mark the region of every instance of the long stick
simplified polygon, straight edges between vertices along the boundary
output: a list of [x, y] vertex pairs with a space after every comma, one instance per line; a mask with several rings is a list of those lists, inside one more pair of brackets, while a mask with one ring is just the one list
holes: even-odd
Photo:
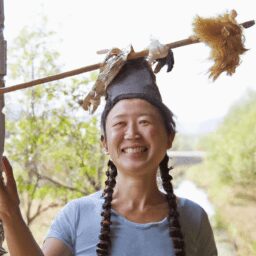
[[[16, 85], [3, 88], [0, 88], [0, 95], [6, 93], [18, 90], [23, 89], [37, 85], [57, 80], [87, 72], [99, 69], [101, 67], [102, 63], [98, 63], [91, 65], [87, 66], [73, 70], [62, 73], [55, 75], [50, 76], [43, 78], [37, 79], [32, 81], [19, 84]], [[198, 43], [201, 41], [197, 38], [193, 37], [189, 37], [189, 38], [174, 42], [165, 45], [170, 49], [176, 48], [192, 44]], [[139, 52], [134, 52], [130, 54], [128, 58], [129, 60], [138, 58], [148, 56], [148, 51], [147, 49]], [[255, 24], [255, 20], [252, 20], [239, 24], [245, 28], [249, 28]]]

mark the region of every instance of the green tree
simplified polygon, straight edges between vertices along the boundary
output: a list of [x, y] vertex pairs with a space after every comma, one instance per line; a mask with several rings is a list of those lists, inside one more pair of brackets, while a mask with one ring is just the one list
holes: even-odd
[[[68, 81], [51, 83], [51, 85], [41, 85], [25, 90], [14, 108], [18, 114], [15, 120], [10, 119], [7, 124], [8, 137], [6, 145], [8, 154], [15, 165], [15, 171], [19, 192], [27, 223], [29, 225], [41, 214], [49, 209], [63, 204], [71, 198], [87, 194], [101, 188], [102, 169], [104, 162], [99, 143], [100, 137], [97, 120], [88, 118], [88, 123], [77, 115], [80, 107], [76, 102], [81, 93], [83, 87], [91, 81], [87, 78], [73, 78]], [[58, 51], [52, 49], [49, 42], [55, 37], [54, 33], [41, 28], [29, 28], [25, 27], [15, 41], [10, 53], [9, 73], [13, 79], [27, 81], [54, 74], [60, 71], [58, 60], [59, 55]], [[12, 99], [7, 100], [7, 105]]]
[[209, 153], [208, 162], [213, 170], [217, 171], [221, 180], [225, 182], [244, 183], [250, 183], [255, 182], [256, 174], [256, 100], [256, 92], [249, 92], [247, 97], [238, 104], [233, 107], [218, 130], [210, 136], [204, 141], [204, 145]]

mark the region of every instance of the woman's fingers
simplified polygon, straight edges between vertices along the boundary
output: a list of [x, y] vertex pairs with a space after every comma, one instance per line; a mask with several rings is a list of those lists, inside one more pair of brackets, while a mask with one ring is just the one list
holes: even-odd
[[17, 190], [17, 188], [15, 180], [13, 173], [13, 170], [11, 165], [7, 157], [3, 156], [2, 159], [2, 163], [3, 171], [5, 172], [6, 178], [6, 188], [9, 192], [12, 198], [19, 203], [19, 198]]
[[3, 176], [3, 170], [5, 173], [5, 168], [3, 158], [2, 156], [1, 163], [1, 164], [0, 168], [1, 166], [0, 171], [0, 189], [2, 189], [6, 186], [4, 186], [5, 184]]
[[2, 163], [3, 169], [6, 175], [7, 183], [10, 184], [14, 182], [15, 184], [15, 180], [14, 179], [12, 167], [10, 163], [6, 157], [4, 155], [2, 158]]

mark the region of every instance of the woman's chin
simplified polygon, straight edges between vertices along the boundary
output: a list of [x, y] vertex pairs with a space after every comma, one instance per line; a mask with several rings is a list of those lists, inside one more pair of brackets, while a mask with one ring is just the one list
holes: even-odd
[[157, 166], [156, 168], [152, 168], [153, 166], [145, 161], [136, 161], [132, 160], [130, 161], [126, 161], [121, 165], [117, 165], [118, 172], [121, 173], [129, 175], [133, 175], [137, 176], [146, 175], [153, 171], [157, 170]]

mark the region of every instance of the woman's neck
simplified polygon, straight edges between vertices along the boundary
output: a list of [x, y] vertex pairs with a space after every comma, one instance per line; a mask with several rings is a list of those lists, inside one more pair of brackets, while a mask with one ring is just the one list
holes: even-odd
[[134, 209], [141, 211], [147, 210], [150, 207], [154, 207], [167, 201], [164, 196], [158, 189], [156, 178], [156, 175], [149, 177], [150, 176], [142, 177], [135, 177], [127, 176], [120, 174], [118, 174], [116, 179], [117, 183], [114, 189], [113, 199], [112, 203], [114, 208], [122, 207], [122, 209], [124, 205], [127, 209], [133, 210]]

